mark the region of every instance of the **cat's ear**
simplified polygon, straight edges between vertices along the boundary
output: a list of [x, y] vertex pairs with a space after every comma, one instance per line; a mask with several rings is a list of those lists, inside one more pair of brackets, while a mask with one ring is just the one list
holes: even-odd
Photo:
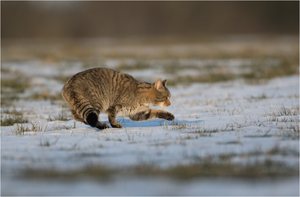
[[168, 80], [163, 80], [162, 83], [164, 87], [166, 87], [167, 81]]
[[163, 82], [159, 79], [155, 81], [154, 86], [157, 90], [159, 90], [163, 88], [164, 87]]

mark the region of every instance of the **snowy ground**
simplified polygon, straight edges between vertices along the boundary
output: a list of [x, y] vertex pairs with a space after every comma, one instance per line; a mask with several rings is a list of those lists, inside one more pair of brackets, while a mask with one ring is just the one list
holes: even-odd
[[[1, 179], [2, 195], [299, 195], [299, 77], [294, 75], [249, 83], [241, 79], [230, 80], [226, 82], [179, 84], [169, 88], [172, 94], [172, 106], [167, 109], [175, 115], [175, 121], [154, 120], [142, 122], [133, 122], [126, 118], [118, 118], [125, 128], [119, 129], [112, 128], [101, 131], [74, 121], [59, 95], [64, 79], [86, 68], [83, 64], [74, 62], [72, 65], [64, 63], [51, 63], [35, 61], [25, 61], [23, 62], [6, 62], [2, 64], [2, 79], [9, 80], [17, 76], [30, 83], [22, 93], [18, 93], [18, 98], [13, 100], [6, 91], [7, 98], [2, 97], [1, 118], [4, 121], [10, 118], [22, 117], [20, 122], [1, 127], [1, 162], [2, 174]], [[242, 73], [247, 71], [250, 59], [210, 60], [193, 59], [176, 62], [179, 67], [189, 65], [188, 69], [182, 69], [181, 76], [192, 76], [198, 68], [214, 64], [216, 69], [220, 67], [228, 72]], [[109, 59], [103, 63], [106, 67], [117, 68], [125, 61], [130, 75], [150, 81], [156, 78], [173, 78], [174, 74], [161, 71], [164, 65], [171, 64], [170, 60], [152, 60], [146, 64], [152, 67], [129, 68], [133, 59], [118, 60]], [[267, 64], [276, 65], [276, 60], [270, 59]], [[106, 116], [102, 114], [99, 119], [107, 121]], [[154, 69], [154, 65], [161, 65]]]

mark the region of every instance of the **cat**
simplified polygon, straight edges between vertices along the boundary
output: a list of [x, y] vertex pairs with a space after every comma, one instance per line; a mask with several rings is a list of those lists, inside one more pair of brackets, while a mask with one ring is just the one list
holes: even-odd
[[167, 87], [166, 86], [167, 80], [157, 80], [153, 83], [141, 82], [129, 75], [107, 68], [93, 68], [78, 73], [69, 79], [65, 84], [62, 91], [62, 95], [64, 99], [68, 104], [74, 117], [74, 119], [96, 128], [101, 129], [109, 128], [108, 125], [98, 120], [100, 112], [106, 113], [111, 127], [116, 128], [122, 128], [121, 124], [116, 119], [117, 115], [127, 116], [132, 120], [136, 121], [145, 120], [153, 118], [160, 118], [168, 120], [174, 120], [174, 115], [168, 112], [161, 110], [151, 109], [150, 106], [167, 106], [171, 105], [170, 99], [171, 95]]

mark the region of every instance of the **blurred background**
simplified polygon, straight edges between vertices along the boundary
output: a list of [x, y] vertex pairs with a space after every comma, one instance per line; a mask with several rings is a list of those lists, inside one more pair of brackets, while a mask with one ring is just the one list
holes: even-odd
[[[3, 1], [1, 5], [1, 21], [2, 57], [3, 61], [30, 60], [37, 60], [49, 62], [81, 62], [85, 67], [106, 66], [125, 71], [134, 64], [134, 68], [144, 68], [152, 66], [145, 59], [165, 59], [172, 60], [169, 64], [176, 65], [178, 59], [184, 59], [191, 58], [198, 59], [248, 58], [252, 59], [274, 57], [280, 58], [293, 63], [298, 62], [299, 5], [298, 1], [286, 2], [156, 2], [113, 2], [53, 1], [37, 2], [33, 1], [13, 2]], [[293, 73], [298, 70], [294, 63]], [[112, 65], [110, 59], [118, 60]], [[164, 63], [156, 61], [155, 65]], [[168, 71], [173, 70], [169, 65]]]
[[[99, 66], [109, 67], [126, 72], [136, 69], [152, 72], [156, 69], [164, 77], [170, 78], [170, 85], [177, 83], [187, 84], [197, 82], [208, 82], [221, 81], [239, 78], [261, 79], [298, 73], [299, 35], [299, 2], [295, 1], [289, 2], [201, 2], [118, 2], [48, 1], [42, 2], [25, 1], [21, 2], [1, 2], [2, 19], [1, 17], [2, 61], [31, 61], [36, 60], [51, 63], [60, 66], [67, 64], [72, 67], [77, 63], [81, 65], [82, 69]], [[193, 70], [199, 74], [178, 76], [177, 69], [186, 69]], [[237, 61], [242, 60], [234, 70], [230, 70], [224, 59]], [[137, 74], [136, 77], [146, 80], [154, 80], [142, 74]]]
[[[44, 90], [40, 98], [60, 98], [59, 88], [68, 78], [77, 72], [93, 67], [107, 67], [130, 73], [136, 78], [146, 81], [152, 81], [158, 78], [167, 78], [169, 86], [188, 85], [195, 83], [219, 82], [240, 79], [250, 82], [255, 82], [283, 76], [298, 74], [299, 68], [299, 2], [295, 1], [286, 2], [282, 1], [268, 2], [253, 1], [249, 2], [207, 2], [203, 1], [189, 2], [147, 2], [47, 1], [18, 1], [14, 2], [1, 1], [1, 36], [2, 74], [16, 76], [11, 70], [2, 68], [13, 67], [9, 64], [17, 64], [25, 70], [32, 70], [32, 65], [37, 64], [40, 72], [53, 78], [61, 84], [55, 91]], [[9, 102], [12, 97], [7, 97]]]
[[[2, 195], [69, 195], [106, 194], [181, 195], [275, 195], [299, 195], [299, 77], [299, 1], [248, 1], [136, 2], [66, 1], [1, 1], [1, 173]], [[75, 121], [61, 95], [63, 84], [74, 74], [92, 67], [106, 67], [125, 72], [140, 80], [151, 82], [159, 78], [168, 80], [168, 86], [172, 94], [172, 105], [168, 109], [178, 120], [201, 121], [196, 127], [177, 123], [160, 127], [129, 128], [99, 132]], [[108, 116], [101, 114], [99, 119], [106, 120]], [[105, 182], [107, 178], [115, 177], [114, 181]]]
[[295, 1], [291, 2], [203, 2], [92, 2], [71, 2], [67, 1], [57, 2], [1, 2], [2, 8], [2, 39], [37, 38], [47, 39], [58, 38], [76, 39], [81, 38], [115, 37], [129, 38], [137, 37], [178, 36], [183, 37], [190, 36], [213, 35], [260, 34], [270, 34], [281, 35], [286, 34], [297, 35], [299, 19], [298, 14], [299, 2]]

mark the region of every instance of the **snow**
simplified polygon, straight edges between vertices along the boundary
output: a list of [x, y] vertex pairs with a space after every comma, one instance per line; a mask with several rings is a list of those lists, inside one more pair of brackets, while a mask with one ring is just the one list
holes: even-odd
[[[100, 182], [88, 179], [68, 181], [39, 180], [23, 179], [17, 176], [25, 169], [53, 169], [66, 171], [79, 169], [92, 165], [106, 166], [117, 169], [124, 169], [143, 164], [149, 164], [163, 168], [167, 168], [181, 164], [188, 165], [194, 162], [196, 158], [216, 157], [225, 154], [237, 154], [231, 161], [243, 165], [259, 160], [263, 161], [269, 159], [282, 162], [286, 165], [294, 167], [299, 166], [299, 136], [290, 128], [297, 128], [299, 121], [299, 76], [290, 76], [270, 80], [262, 84], [248, 84], [242, 80], [238, 80], [220, 83], [195, 84], [183, 86], [170, 87], [172, 104], [167, 110], [174, 114], [176, 118], [173, 122], [158, 120], [135, 122], [123, 117], [118, 118], [123, 127], [122, 129], [111, 128], [100, 131], [73, 120], [49, 120], [50, 116], [55, 117], [61, 113], [62, 105], [49, 100], [39, 101], [27, 99], [20, 100], [15, 103], [15, 108], [24, 112], [24, 116], [40, 127], [39, 131], [28, 131], [21, 135], [16, 134], [17, 124], [1, 128], [2, 195], [139, 195], [299, 195], [298, 178], [294, 177], [285, 179], [265, 180], [247, 180], [216, 178], [204, 178], [179, 182], [175, 180], [161, 177], [119, 177], [107, 182]], [[17, 63], [3, 64], [8, 68], [19, 71], [30, 78], [34, 87], [23, 94], [27, 95], [44, 90], [53, 93], [59, 93], [63, 84], [51, 78], [60, 74], [71, 75], [83, 69], [80, 65], [75, 63], [73, 67], [60, 65], [46, 65], [41, 66], [39, 62], [28, 62], [23, 64]], [[136, 71], [129, 74], [151, 80], [155, 76], [165, 77], [156, 70]], [[298, 155], [289, 154], [285, 155], [268, 155], [267, 152], [275, 148], [296, 151]], [[283, 107], [297, 111], [297, 115], [285, 116], [276, 116]], [[235, 67], [249, 61], [235, 60], [222, 62]], [[237, 156], [258, 151], [262, 154], [246, 157]], [[119, 64], [117, 60], [110, 60], [106, 63], [112, 67]], [[191, 62], [198, 65], [206, 64], [197, 60]], [[101, 113], [100, 119], [107, 121], [107, 117]], [[278, 120], [290, 119], [290, 121], [271, 121], [274, 117]]]

